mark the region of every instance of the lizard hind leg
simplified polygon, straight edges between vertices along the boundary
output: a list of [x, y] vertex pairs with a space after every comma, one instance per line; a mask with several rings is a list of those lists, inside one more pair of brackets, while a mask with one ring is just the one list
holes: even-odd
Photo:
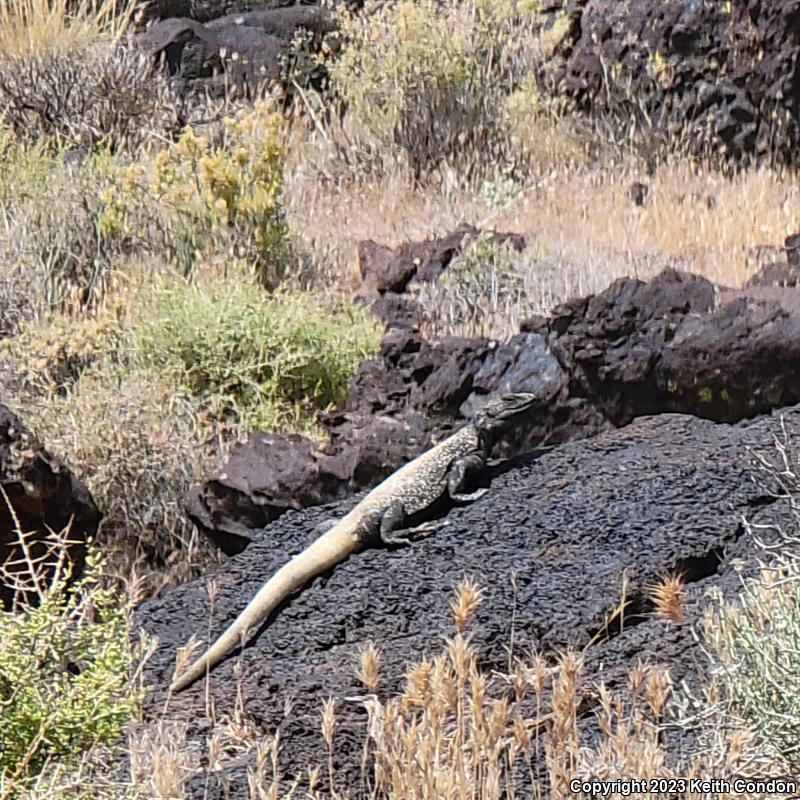
[[464, 493], [463, 490], [473, 475], [483, 469], [485, 462], [481, 455], [474, 453], [453, 462], [448, 473], [448, 494], [453, 501], [463, 503], [473, 502], [488, 493], [488, 488], [482, 488], [470, 493]]
[[409, 539], [398, 532], [404, 528], [406, 520], [406, 515], [401, 502], [394, 502], [385, 510], [381, 516], [379, 528], [379, 532], [380, 538], [383, 543], [388, 545], [407, 544]]
[[389, 545], [405, 545], [410, 544], [440, 529], [445, 523], [438, 521], [430, 521], [411, 528], [405, 528], [407, 520], [402, 504], [394, 503], [383, 514], [380, 525], [380, 538], [383, 543]]

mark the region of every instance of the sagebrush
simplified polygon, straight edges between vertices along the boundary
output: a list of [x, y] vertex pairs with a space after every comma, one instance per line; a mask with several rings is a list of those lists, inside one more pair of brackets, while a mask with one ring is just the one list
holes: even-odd
[[336, 87], [344, 101], [349, 115], [381, 145], [392, 145], [404, 153], [417, 177], [463, 152], [482, 151], [484, 156], [501, 161], [511, 153], [511, 134], [506, 113], [507, 98], [532, 77], [541, 56], [541, 19], [534, 4], [518, 4], [505, 0], [497, 2], [475, 1], [401, 0], [395, 3], [370, 2], [360, 13], [341, 8], [338, 12], [344, 43], [340, 56], [331, 68]]

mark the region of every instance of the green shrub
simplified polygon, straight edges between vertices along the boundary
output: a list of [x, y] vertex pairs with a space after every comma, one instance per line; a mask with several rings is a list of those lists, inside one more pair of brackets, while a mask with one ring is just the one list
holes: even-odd
[[395, 145], [405, 151], [417, 176], [447, 159], [465, 151], [480, 151], [498, 160], [506, 153], [510, 142], [504, 100], [534, 68], [540, 53], [540, 30], [542, 21], [535, 4], [518, 5], [510, 0], [418, 0], [399, 0], [395, 3], [368, 3], [363, 12], [357, 13], [343, 9], [338, 12], [345, 43], [340, 58], [332, 67], [332, 75], [349, 111], [379, 143]]
[[763, 571], [760, 578], [747, 582], [737, 604], [720, 605], [706, 620], [706, 639], [710, 646], [723, 701], [727, 704], [726, 718], [739, 720], [755, 736], [758, 749], [791, 775], [800, 772], [800, 704], [800, 560], [790, 559], [777, 566]]
[[232, 277], [206, 288], [177, 279], [123, 294], [116, 302], [79, 317], [55, 313], [37, 325], [25, 323], [18, 335], [0, 343], [0, 361], [9, 364], [15, 383], [5, 400], [24, 417], [33, 430], [85, 480], [104, 515], [100, 536], [112, 567], [145, 555], [148, 566], [143, 592], [159, 591], [164, 585], [194, 577], [213, 555], [184, 516], [180, 503], [190, 484], [202, 478], [218, 455], [211, 443], [225, 447], [235, 436], [252, 427], [312, 430], [317, 412], [345, 399], [349, 380], [360, 359], [375, 352], [380, 335], [366, 310], [321, 303], [310, 295], [278, 293], [272, 297], [256, 284]]
[[221, 283], [208, 290], [182, 282], [159, 286], [145, 302], [147, 310], [135, 329], [136, 347], [141, 359], [157, 368], [166, 384], [181, 389], [216, 419], [231, 417], [244, 424], [270, 430], [285, 424], [308, 426], [316, 411], [344, 401], [349, 380], [360, 359], [375, 352], [378, 342], [377, 330], [366, 311], [344, 306], [325, 308], [309, 295], [280, 293], [270, 298], [259, 287]]
[[137, 707], [142, 695], [131, 681], [140, 653], [131, 643], [129, 620], [121, 599], [115, 592], [101, 587], [102, 562], [96, 553], [90, 553], [84, 578], [66, 589], [66, 575], [59, 575], [43, 593], [39, 607], [24, 606], [14, 613], [0, 614], [0, 788], [35, 775], [50, 760], [62, 762], [77, 760], [82, 752], [94, 745], [113, 742]]
[[14, 277], [16, 286], [25, 288], [33, 316], [41, 317], [46, 311], [92, 306], [108, 282], [112, 266], [118, 258], [130, 250], [130, 241], [124, 238], [110, 236], [101, 227], [101, 217], [105, 209], [101, 196], [115, 181], [116, 160], [105, 152], [90, 153], [79, 163], [69, 163], [64, 151], [51, 149], [41, 142], [32, 144], [21, 140], [8, 129], [0, 126], [0, 261]]

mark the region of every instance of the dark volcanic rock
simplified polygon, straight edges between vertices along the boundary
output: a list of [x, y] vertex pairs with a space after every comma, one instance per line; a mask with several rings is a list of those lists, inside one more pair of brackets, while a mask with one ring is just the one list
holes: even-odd
[[649, 191], [649, 187], [643, 183], [638, 181], [633, 183], [632, 183], [627, 192], [628, 199], [636, 206], [644, 206]]
[[717, 308], [716, 288], [704, 279], [669, 269], [648, 283], [621, 278], [601, 294], [564, 303], [549, 317], [525, 321], [522, 332], [503, 345], [483, 338], [444, 338], [431, 343], [413, 328], [389, 329], [377, 357], [363, 362], [352, 381], [345, 410], [322, 417], [331, 440], [312, 458], [312, 445], [304, 439], [283, 440], [286, 451], [238, 450], [233, 467], [226, 465], [224, 482], [216, 478], [194, 489], [187, 506], [192, 519], [227, 552], [234, 552], [282, 510], [330, 500], [374, 485], [471, 416], [488, 395], [506, 391], [533, 391], [548, 400], [498, 446], [494, 455], [503, 456], [592, 435], [614, 426], [624, 426], [639, 416], [674, 410], [728, 423], [800, 401], [800, 294], [794, 289], [770, 288], [757, 298], [734, 292], [719, 293], [725, 302]]
[[578, 0], [569, 3], [569, 29], [548, 72], [553, 90], [572, 99], [578, 108], [616, 119], [627, 133], [633, 116], [663, 144], [673, 145], [684, 137], [697, 153], [712, 149], [733, 157], [769, 155], [779, 161], [793, 161], [800, 136], [800, 73], [797, 68], [800, 51], [800, 2], [796, 0], [735, 0], [731, 3], [686, 2], [682, 0]]
[[[613, 425], [625, 425], [636, 416], [667, 411], [690, 413], [718, 421], [730, 422], [800, 401], [800, 315], [797, 302], [791, 307], [777, 293], [759, 299], [735, 293], [714, 309], [714, 287], [704, 279], [667, 270], [648, 284], [626, 278], [614, 283], [607, 291], [593, 297], [574, 301], [556, 309], [551, 320], [545, 324], [550, 331], [549, 344], [570, 376], [570, 396], [587, 398]], [[538, 320], [522, 327], [541, 330], [544, 324]]]
[[[570, 375], [570, 396], [587, 398], [614, 425], [623, 425], [636, 416], [665, 410], [663, 394], [655, 390], [654, 369], [664, 347], [672, 338], [679, 324], [688, 316], [702, 320], [701, 315], [713, 309], [715, 296], [714, 286], [704, 278], [668, 270], [647, 283], [627, 278], [618, 280], [601, 294], [571, 301], [555, 309], [546, 326], [553, 351]], [[522, 324], [522, 330], [543, 330], [542, 320]]]
[[[360, 242], [358, 246], [359, 265], [362, 279], [359, 295], [365, 297], [391, 292], [402, 293], [412, 281], [430, 282], [437, 278], [460, 252], [466, 237], [475, 238], [481, 232], [470, 225], [462, 225], [450, 234], [431, 240], [405, 243], [395, 250], [368, 240]], [[524, 250], [525, 242], [521, 235], [509, 233], [491, 233], [492, 240], [499, 243], [508, 242], [517, 250]]]
[[[15, 572], [14, 563], [22, 557], [17, 532], [24, 532], [32, 559], [44, 558], [49, 564], [55, 556], [47, 557], [49, 531], [58, 533], [68, 529], [70, 542], [69, 557], [73, 565], [73, 577], [77, 577], [83, 567], [86, 552], [85, 541], [96, 533], [101, 516], [87, 489], [60, 460], [49, 454], [35, 437], [7, 407], [0, 404], [0, 535], [0, 561], [10, 572]], [[0, 600], [6, 608], [13, 602], [14, 590], [0, 581]]]
[[371, 305], [370, 310], [377, 319], [384, 323], [387, 329], [396, 328], [412, 330], [418, 328], [423, 318], [424, 312], [422, 306], [416, 301], [407, 296], [392, 293], [388, 293], [378, 297]]
[[733, 421], [767, 409], [797, 402], [800, 383], [800, 315], [788, 313], [778, 302], [768, 303], [740, 297], [702, 320], [687, 317], [677, 329], [673, 339], [661, 354], [655, 372], [659, 389], [669, 400], [668, 407], [724, 421]]
[[[223, 662], [211, 674], [211, 692], [218, 715], [234, 708], [234, 665], [241, 660], [245, 713], [263, 729], [281, 732], [283, 768], [290, 774], [305, 765], [323, 763], [327, 757], [319, 726], [322, 701], [329, 696], [339, 700], [334, 758], [341, 785], [356, 792], [366, 717], [360, 702], [346, 699], [363, 693], [354, 676], [360, 648], [372, 640], [382, 647], [382, 695], [399, 689], [405, 665], [439, 649], [442, 635], [452, 633], [450, 603], [454, 584], [466, 575], [476, 576], [488, 593], [470, 628], [486, 671], [506, 669], [513, 629], [514, 653], [588, 646], [589, 678], [622, 689], [630, 667], [642, 657], [669, 667], [674, 681], [693, 680], [699, 655], [689, 629], [705, 607], [710, 587], [736, 588], [739, 579], [731, 560], [753, 554], [740, 519], [792, 522], [789, 507], [765, 494], [747, 472], [747, 448], [768, 450], [779, 423], [774, 415], [731, 426], [680, 415], [641, 418], [627, 427], [516, 460], [494, 473], [490, 494], [475, 504], [452, 509], [434, 535], [409, 548], [364, 550], [319, 579], [280, 609], [260, 636], [237, 657]], [[268, 576], [306, 545], [312, 527], [323, 518], [342, 514], [355, 500], [341, 506], [287, 513], [241, 555], [230, 560], [213, 576], [219, 587], [210, 626], [213, 636], [231, 622]], [[139, 608], [137, 626], [159, 637], [161, 645], [148, 667], [147, 680], [156, 686], [151, 708], [158, 709], [173, 670], [175, 651], [193, 635], [205, 638], [210, 623], [205, 579], [175, 589]], [[673, 569], [685, 572], [687, 584], [686, 621], [677, 625], [655, 617], [648, 586]], [[199, 683], [171, 700], [171, 714], [191, 719], [204, 709], [204, 687]], [[623, 631], [613, 627], [596, 637], [619, 602], [625, 579], [629, 604]], [[800, 407], [784, 412], [790, 431], [800, 427]]]
[[762, 266], [745, 284], [745, 288], [756, 287], [796, 287], [800, 278], [800, 271], [797, 267], [781, 262], [772, 262]]
[[326, 34], [336, 29], [329, 12], [324, 8], [299, 6], [290, 8], [277, 8], [230, 14], [205, 23], [186, 17], [171, 18], [158, 21], [136, 39], [140, 48], [151, 55], [156, 63], [162, 63], [170, 74], [188, 82], [206, 79], [224, 73], [231, 85], [253, 89], [280, 77], [282, 57], [297, 30], [304, 29], [310, 31], [320, 40]]
[[346, 467], [335, 458], [320, 453], [311, 441], [299, 435], [252, 433], [247, 443], [236, 443], [223, 469], [217, 471], [203, 486], [193, 485], [187, 494], [184, 505], [189, 516], [208, 532], [216, 545], [227, 554], [239, 553], [248, 544], [254, 531], [261, 529], [286, 511], [329, 502], [343, 494], [341, 487], [348, 477]]
[[307, 6], [319, 6], [318, 0], [250, 0], [151, 0], [143, 8], [146, 20], [157, 20], [175, 17], [186, 17], [201, 22], [218, 19], [227, 15], [281, 11], [296, 13], [296, 9], [302, 12], [307, 11]]
[[745, 288], [758, 287], [796, 287], [800, 279], [800, 234], [795, 234], [785, 238], [785, 245], [786, 261], [768, 263], [762, 266], [745, 284]]

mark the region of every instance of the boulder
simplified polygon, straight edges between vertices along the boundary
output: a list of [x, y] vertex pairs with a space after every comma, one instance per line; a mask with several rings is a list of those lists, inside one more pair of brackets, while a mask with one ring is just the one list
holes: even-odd
[[295, 7], [304, 10], [309, 6], [319, 6], [318, 0], [248, 0], [150, 0], [143, 9], [145, 20], [159, 20], [174, 17], [187, 17], [200, 22], [206, 22], [228, 15], [252, 12], [258, 13], [264, 11], [293, 11]]
[[[684, 415], [665, 414], [638, 419], [626, 427], [516, 459], [491, 470], [491, 492], [477, 503], [451, 509], [435, 533], [412, 547], [371, 548], [352, 557], [284, 604], [249, 646], [213, 669], [207, 689], [217, 715], [233, 714], [237, 700], [235, 666], [240, 663], [244, 719], [266, 732], [281, 732], [280, 765], [285, 775], [305, 774], [306, 766], [327, 765], [327, 751], [320, 729], [321, 706], [328, 696], [338, 700], [333, 764], [339, 787], [357, 796], [365, 778], [360, 766], [367, 723], [356, 673], [360, 648], [373, 641], [382, 649], [380, 698], [401, 690], [406, 666], [440, 649], [443, 636], [454, 633], [450, 606], [454, 585], [466, 575], [479, 580], [487, 595], [468, 628], [486, 674], [507, 671], [509, 645], [517, 656], [536, 650], [550, 656], [567, 647], [587, 648], [582, 727], [589, 741], [594, 734], [591, 713], [598, 699], [589, 689], [602, 679], [611, 689], [626, 691], [628, 671], [641, 660], [667, 667], [676, 686], [685, 679], [692, 686], [706, 665], [693, 634], [713, 589], [733, 594], [740, 586], [740, 560], [749, 564], [756, 550], [740, 522], [744, 513], [752, 523], [796, 525], [789, 502], [753, 480], [745, 457], [748, 450], [769, 452], [781, 424], [777, 414], [729, 425]], [[205, 642], [227, 626], [271, 574], [306, 545], [312, 528], [324, 518], [341, 515], [358, 500], [354, 498], [333, 506], [286, 512], [242, 554], [227, 561], [213, 576], [219, 590], [210, 610], [205, 577], [145, 603], [137, 612], [136, 627], [158, 636], [160, 646], [146, 668], [145, 681], [155, 687], [147, 713], [160, 713], [178, 649], [193, 635]], [[649, 588], [667, 573], [684, 573], [683, 621], [670, 621], [656, 615]], [[209, 731], [195, 722], [209, 703], [202, 681], [171, 699], [167, 716], [190, 721], [190, 738], [201, 745]], [[191, 796], [221, 798], [225, 782], [237, 797], [248, 766], [241, 761], [213, 777], [198, 776]], [[532, 768], [519, 776], [519, 796], [534, 796], [529, 783], [538, 765], [534, 746]], [[627, 580], [625, 624], [606, 625], [619, 603]], [[790, 433], [800, 428], [800, 407], [781, 412]], [[676, 727], [671, 747], [678, 752], [688, 732]]]
[[506, 391], [533, 391], [550, 399], [527, 423], [498, 443], [494, 456], [508, 456], [534, 448], [582, 438], [629, 423], [638, 416], [672, 411], [691, 413], [717, 421], [730, 422], [800, 401], [800, 295], [793, 289], [771, 289], [771, 296], [751, 297], [719, 291], [706, 279], [669, 269], [649, 282], [623, 278], [601, 293], [562, 304], [549, 318], [536, 317], [523, 322], [522, 332], [503, 344], [483, 338], [446, 337], [430, 342], [412, 327], [388, 329], [377, 357], [364, 361], [352, 380], [345, 409], [321, 418], [330, 439], [317, 452], [308, 441], [296, 438], [282, 455], [245, 444], [222, 470], [227, 479], [214, 478], [193, 488], [186, 505], [189, 515], [225, 552], [235, 552], [284, 509], [328, 501], [371, 487], [471, 416], [486, 395]]
[[800, 233], [786, 237], [784, 249], [786, 256], [786, 262], [770, 262], [763, 265], [758, 270], [745, 284], [745, 288], [760, 287], [796, 287], [800, 279]]
[[[8, 573], [26, 574], [19, 534], [24, 534], [26, 547], [31, 558], [42, 563], [47, 575], [47, 564], [54, 565], [59, 553], [51, 552], [51, 533], [68, 533], [67, 559], [72, 563], [72, 578], [78, 577], [84, 565], [87, 539], [95, 535], [101, 515], [87, 489], [59, 459], [48, 453], [40, 442], [5, 405], [0, 404], [0, 562]], [[6, 609], [11, 607], [16, 596], [13, 584], [0, 578], [0, 600]], [[35, 601], [35, 595], [24, 593], [25, 599]]]
[[254, 432], [247, 441], [235, 444], [224, 467], [214, 473], [204, 484], [191, 486], [183, 503], [188, 514], [225, 554], [231, 555], [240, 552], [251, 541], [254, 531], [260, 530], [287, 510], [325, 503], [345, 494], [343, 487], [348, 476], [345, 469], [335, 458], [324, 456], [308, 438], [297, 435], [267, 434]]
[[606, 290], [596, 295], [570, 301], [556, 308], [548, 320], [535, 319], [523, 322], [520, 328], [544, 335], [558, 360], [570, 377], [570, 396], [585, 397], [614, 425], [626, 424], [634, 417], [666, 410], [664, 394], [657, 391], [654, 369], [663, 349], [672, 339], [680, 323], [688, 317], [704, 320], [703, 314], [710, 312], [715, 302], [715, 287], [704, 278], [670, 269], [648, 282], [627, 278], [617, 280]]
[[[359, 266], [363, 283], [357, 292], [360, 297], [368, 298], [392, 292], [401, 293], [413, 282], [430, 282], [435, 280], [461, 251], [466, 239], [476, 237], [482, 232], [468, 224], [463, 224], [451, 233], [439, 238], [416, 242], [406, 242], [395, 250], [368, 240], [361, 241], [358, 246]], [[525, 238], [519, 234], [490, 232], [491, 240], [498, 243], [508, 242], [517, 252], [525, 248]]]
[[729, 422], [797, 401], [800, 384], [800, 314], [787, 311], [780, 302], [759, 300], [743, 297], [726, 304], [700, 320], [688, 316], [678, 327], [672, 340], [663, 350], [654, 371], [656, 385], [665, 402], [665, 407]]
[[685, 2], [681, 0], [575, 0], [565, 4], [568, 30], [542, 77], [553, 93], [566, 98], [578, 109], [617, 122], [621, 131], [629, 132], [632, 117], [640, 122], [639, 129], [652, 138], [648, 146], [685, 144], [696, 153], [713, 151], [736, 160], [765, 156], [781, 162], [792, 162], [800, 137], [800, 75], [795, 67], [800, 53], [800, 2], [796, 0], [734, 0], [730, 3]]
[[223, 77], [223, 83], [252, 92], [281, 78], [282, 56], [287, 52], [295, 32], [302, 29], [310, 31], [319, 40], [336, 28], [328, 9], [316, 7], [298, 6], [290, 8], [275, 8], [229, 14], [205, 23], [189, 17], [173, 17], [157, 21], [137, 37], [137, 45], [173, 76], [187, 84]]

